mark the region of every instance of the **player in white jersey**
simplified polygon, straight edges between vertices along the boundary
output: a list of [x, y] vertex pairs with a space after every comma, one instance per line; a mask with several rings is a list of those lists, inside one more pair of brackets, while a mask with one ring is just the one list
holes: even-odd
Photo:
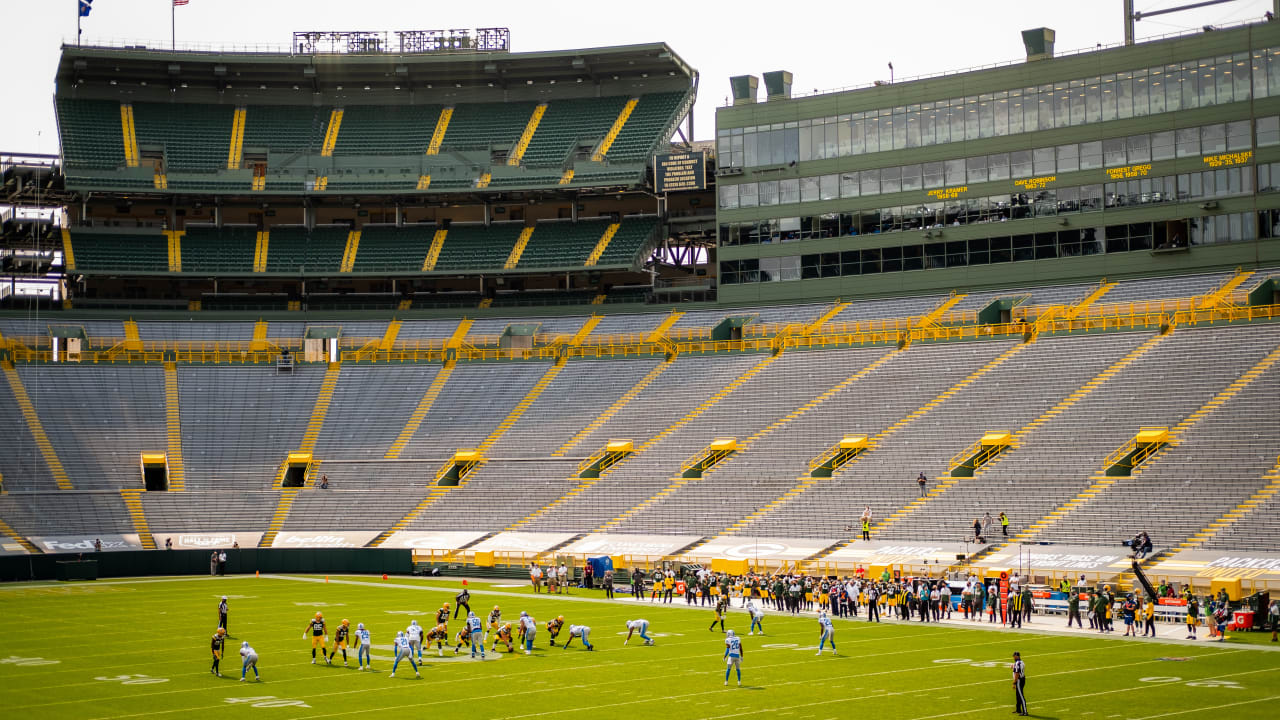
[[744, 652], [742, 648], [740, 638], [735, 635], [734, 631], [730, 629], [726, 633], [724, 657], [726, 661], [726, 670], [724, 683], [727, 687], [727, 682], [729, 678], [731, 671], [736, 669], [738, 686], [741, 686], [741, 662]]
[[358, 623], [355, 635], [355, 641], [357, 649], [358, 662], [362, 671], [367, 669], [371, 671], [371, 634], [362, 623]]
[[624, 641], [624, 646], [628, 643], [634, 633], [638, 633], [645, 645], [654, 645], [654, 640], [646, 634], [650, 622], [641, 618], [636, 620], [630, 620], [625, 623], [628, 630], [627, 638]]
[[255, 675], [255, 680], [260, 682], [260, 677], [257, 666], [258, 660], [258, 655], [255, 650], [251, 647], [248, 641], [244, 641], [241, 646], [240, 653], [242, 657], [242, 675], [240, 679], [241, 682], [245, 681], [246, 673], [251, 666], [254, 671]]
[[748, 635], [754, 635], [757, 627], [761, 635], [764, 635], [763, 624], [764, 611], [762, 606], [756, 604], [755, 600], [749, 600], [746, 606], [751, 618], [751, 625]]
[[414, 655], [407, 636], [404, 632], [398, 632], [395, 643], [395, 659], [390, 677], [395, 677], [395, 673], [399, 663], [403, 659], [408, 659], [415, 672], [415, 676], [420, 677], [417, 665], [414, 659]]
[[519, 619], [521, 636], [525, 645], [525, 651], [526, 655], [531, 655], [537, 630], [537, 624], [533, 617], [522, 611]]
[[587, 651], [593, 651], [594, 647], [589, 641], [589, 634], [591, 630], [590, 626], [580, 625], [570, 625], [568, 638], [562, 647], [563, 649], [567, 649], [569, 645], [575, 637], [580, 638]]
[[481, 619], [476, 616], [474, 612], [468, 611], [466, 622], [466, 627], [470, 636], [471, 656], [474, 659], [478, 648], [481, 660], [485, 657], [483, 633], [483, 625]]
[[410, 625], [406, 630], [406, 635], [408, 639], [411, 650], [420, 662], [422, 658], [422, 641], [423, 631], [421, 626], [419, 626], [416, 620], [412, 620]]
[[830, 642], [833, 656], [838, 654], [834, 638], [834, 629], [830, 618], [825, 611], [821, 611], [818, 618], [820, 625], [820, 642], [817, 655], [821, 655], [825, 643]]

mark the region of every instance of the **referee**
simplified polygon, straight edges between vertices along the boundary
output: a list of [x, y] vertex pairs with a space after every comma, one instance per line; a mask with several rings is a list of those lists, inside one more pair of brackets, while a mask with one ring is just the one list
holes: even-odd
[[1025, 666], [1020, 656], [1020, 652], [1013, 652], [1013, 662], [1011, 666], [1013, 677], [1013, 685], [1015, 692], [1015, 712], [1020, 715], [1025, 716], [1029, 714], [1027, 708], [1024, 689], [1026, 681]]

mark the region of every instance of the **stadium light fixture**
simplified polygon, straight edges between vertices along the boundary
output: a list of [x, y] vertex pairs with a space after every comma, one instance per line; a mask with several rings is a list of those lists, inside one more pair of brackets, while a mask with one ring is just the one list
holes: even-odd
[[364, 87], [364, 90], [367, 91], [371, 90], [371, 85], [366, 84]]

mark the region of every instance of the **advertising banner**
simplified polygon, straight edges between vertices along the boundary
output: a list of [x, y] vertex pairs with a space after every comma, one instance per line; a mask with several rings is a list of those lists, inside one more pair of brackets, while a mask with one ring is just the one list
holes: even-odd
[[486, 535], [484, 531], [399, 531], [390, 535], [380, 546], [384, 548], [406, 548], [418, 550], [454, 550], [462, 547]]
[[256, 548], [263, 533], [255, 532], [225, 531], [227, 532], [176, 533], [157, 533], [153, 534], [157, 548], [165, 549], [167, 540], [172, 540], [172, 549], [178, 550], [234, 548], [237, 544], [241, 548]]
[[540, 553], [563, 543], [574, 537], [577, 533], [502, 532], [477, 544], [468, 550], [479, 552], [510, 553]]
[[114, 551], [137, 550], [143, 549], [138, 534], [103, 534], [99, 535], [67, 535], [30, 537], [29, 541], [44, 553], [91, 553], [95, 551], [95, 541], [100, 541], [102, 552]]
[[367, 531], [290, 531], [278, 533], [271, 546], [275, 548], [357, 548], [364, 547], [380, 533], [375, 530]]
[[594, 556], [598, 555], [619, 556], [627, 555], [636, 556], [663, 557], [689, 546], [701, 539], [701, 536], [687, 535], [674, 536], [668, 535], [638, 535], [599, 533], [586, 536], [572, 543], [562, 551], [567, 554]]

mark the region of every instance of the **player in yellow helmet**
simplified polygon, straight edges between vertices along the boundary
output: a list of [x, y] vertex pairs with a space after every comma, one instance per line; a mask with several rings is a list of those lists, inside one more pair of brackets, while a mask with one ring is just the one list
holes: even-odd
[[320, 647], [321, 656], [324, 657], [324, 649], [328, 642], [327, 629], [321, 612], [316, 612], [313, 618], [308, 621], [307, 626], [304, 630], [304, 640], [307, 636], [307, 632], [310, 631], [312, 638], [312, 664], [316, 663], [316, 649]]
[[554, 647], [556, 644], [555, 640], [564, 625], [564, 617], [561, 615], [546, 623], [546, 627], [550, 637], [550, 645]]
[[222, 657], [225, 644], [226, 632], [224, 628], [218, 627], [211, 639], [212, 662], [211, 673], [221, 678], [219, 664]]
[[493, 651], [496, 652], [497, 645], [501, 642], [506, 644], [509, 653], [513, 652], [512, 635], [512, 628], [510, 623], [503, 623], [497, 627], [495, 638], [493, 645]]
[[347, 666], [347, 648], [349, 639], [350, 625], [349, 620], [343, 619], [340, 624], [335, 633], [334, 643], [330, 651], [327, 661], [330, 665], [339, 648], [342, 652], [345, 666]]

